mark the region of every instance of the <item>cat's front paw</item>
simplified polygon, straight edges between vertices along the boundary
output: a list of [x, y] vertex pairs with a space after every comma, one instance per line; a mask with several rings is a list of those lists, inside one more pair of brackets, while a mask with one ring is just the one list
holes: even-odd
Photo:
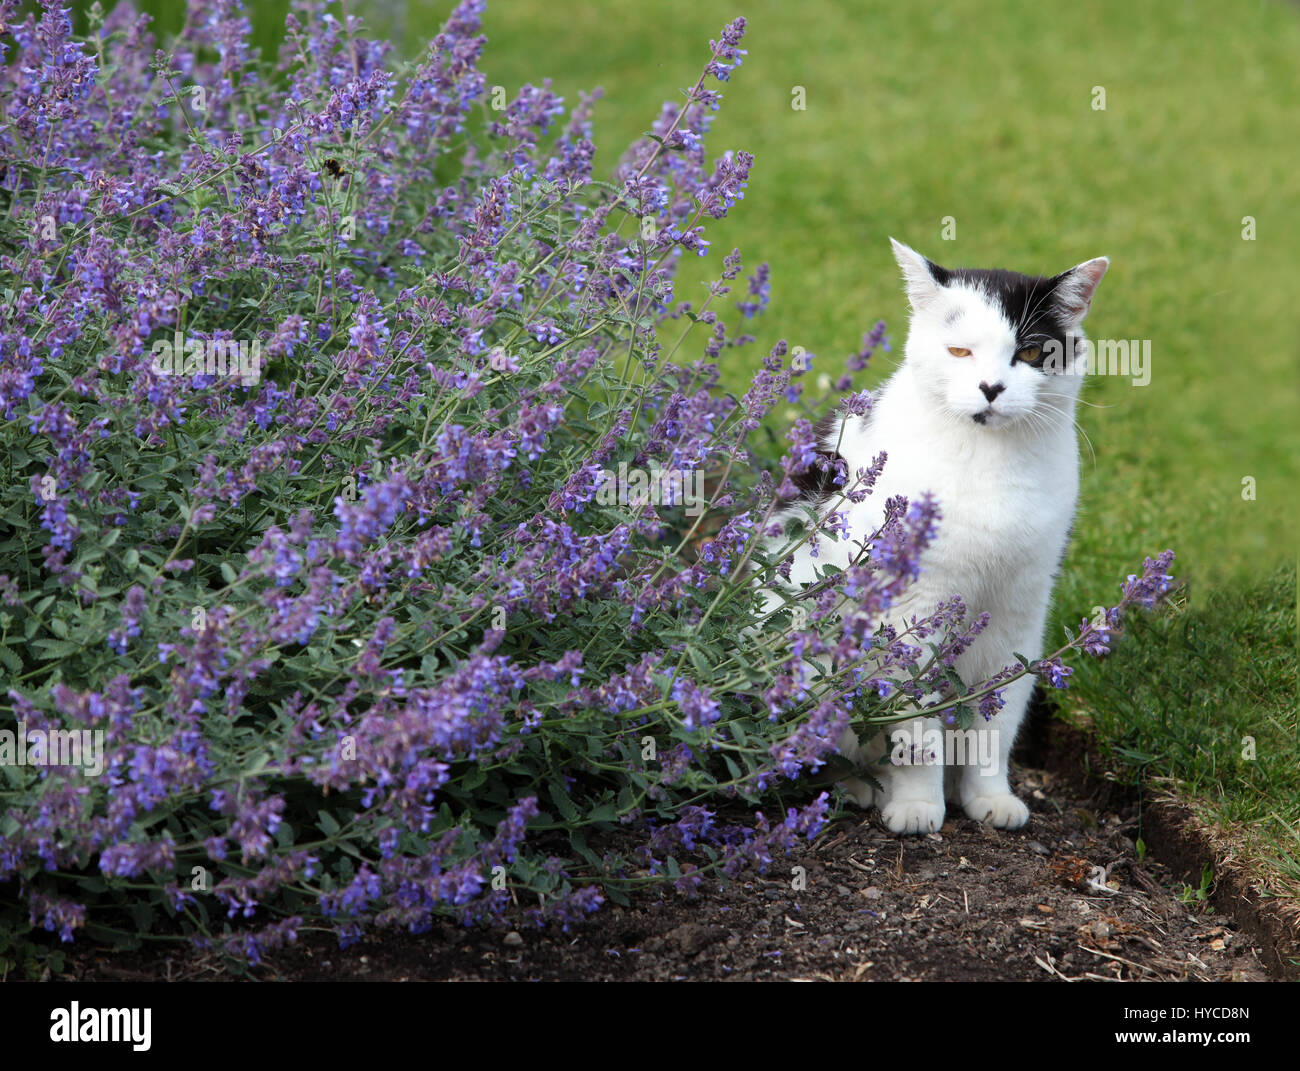
[[897, 834], [922, 834], [936, 831], [942, 826], [945, 812], [943, 804], [922, 800], [899, 800], [888, 803], [881, 808], [881, 818], [886, 828], [891, 832]]
[[964, 806], [967, 815], [977, 821], [987, 823], [997, 828], [1016, 829], [1025, 825], [1028, 821], [1030, 812], [1024, 802], [1011, 793], [994, 795], [978, 796], [967, 801]]

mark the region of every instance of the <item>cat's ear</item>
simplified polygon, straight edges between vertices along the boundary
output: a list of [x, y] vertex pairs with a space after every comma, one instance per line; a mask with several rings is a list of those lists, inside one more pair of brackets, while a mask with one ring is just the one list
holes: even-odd
[[913, 249], [891, 237], [890, 240], [894, 255], [903, 275], [910, 304], [915, 309], [919, 309], [938, 296], [941, 284], [940, 279], [943, 270]]
[[1056, 302], [1069, 325], [1077, 326], [1087, 315], [1094, 295], [1109, 266], [1109, 258], [1099, 257], [1085, 262], [1056, 277], [1055, 282]]

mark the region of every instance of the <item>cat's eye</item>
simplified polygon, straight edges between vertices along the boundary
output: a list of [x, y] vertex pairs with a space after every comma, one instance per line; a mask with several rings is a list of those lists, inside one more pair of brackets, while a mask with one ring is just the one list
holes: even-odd
[[968, 348], [954, 347], [948, 347], [948, 352], [953, 356], [962, 358], [971, 356], [971, 352]]
[[1038, 360], [1042, 352], [1041, 347], [1037, 345], [1030, 345], [1022, 348], [1016, 352], [1014, 359], [1028, 363], [1032, 363]]

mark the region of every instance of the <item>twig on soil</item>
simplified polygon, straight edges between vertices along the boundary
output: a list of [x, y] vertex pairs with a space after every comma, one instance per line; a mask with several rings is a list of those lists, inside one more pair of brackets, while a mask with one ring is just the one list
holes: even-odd
[[1080, 944], [1078, 947], [1082, 950], [1129, 966], [1146, 972], [1153, 975], [1157, 974], [1157, 972], [1146, 966], [1131, 960]]
[[1142, 868], [1132, 861], [1128, 861], [1127, 868], [1134, 879], [1149, 896], [1160, 897], [1164, 894], [1164, 890]]
[[1035, 963], [1050, 974], [1063, 980], [1068, 982], [1076, 980], [1062, 974], [1054, 965], [1051, 961], [1052, 957], [1050, 953], [1047, 953], [1049, 963], [1035, 955], [1034, 958]]
[[820, 852], [831, 849], [838, 846], [846, 840], [848, 835], [846, 831], [841, 831], [838, 836], [831, 839], [823, 839], [812, 848], [816, 852]]
[[1153, 951], [1159, 953], [1163, 953], [1164, 949], [1160, 943], [1142, 934], [1134, 933], [1125, 933], [1118, 935], [1126, 939], [1137, 941]]

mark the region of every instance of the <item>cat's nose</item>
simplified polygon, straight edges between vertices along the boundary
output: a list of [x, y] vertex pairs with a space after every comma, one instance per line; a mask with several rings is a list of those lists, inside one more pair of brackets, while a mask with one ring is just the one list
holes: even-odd
[[1000, 393], [1006, 389], [1004, 384], [999, 382], [990, 386], [987, 382], [981, 381], [978, 387], [984, 395], [987, 401], [992, 402], [996, 397]]

